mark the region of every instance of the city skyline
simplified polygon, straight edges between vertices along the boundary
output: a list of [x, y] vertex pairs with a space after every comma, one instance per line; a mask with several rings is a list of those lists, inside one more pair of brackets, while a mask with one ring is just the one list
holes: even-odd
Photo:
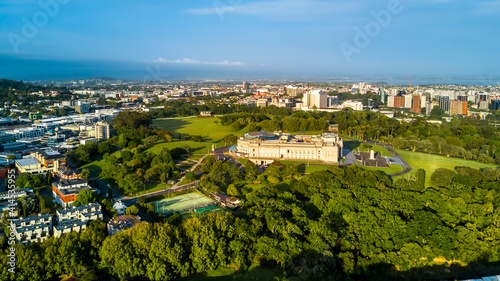
[[87, 2], [62, 0], [40, 1], [25, 0], [21, 1], [7, 1], [0, 9], [3, 29], [0, 34], [5, 40], [0, 41], [0, 76], [4, 78], [30, 80], [41, 79], [73, 79], [97, 76], [144, 80], [191, 79], [245, 79], [328, 79], [347, 76], [433, 75], [438, 76], [474, 76], [495, 86], [500, 71], [499, 66], [491, 63], [500, 59], [495, 47], [500, 39], [492, 35], [499, 24], [500, 1], [477, 1], [473, 3], [457, 0], [396, 1], [390, 0], [377, 3], [362, 1], [347, 3], [336, 1], [302, 0], [282, 1], [232, 1], [218, 0], [209, 2], [195, 1], [175, 3], [158, 1], [139, 3], [128, 1]]

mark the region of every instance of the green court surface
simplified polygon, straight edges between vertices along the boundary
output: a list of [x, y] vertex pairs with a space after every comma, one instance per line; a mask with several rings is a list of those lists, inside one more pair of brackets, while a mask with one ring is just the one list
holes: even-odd
[[211, 204], [215, 202], [214, 200], [203, 195], [195, 192], [196, 193], [191, 193], [173, 197], [153, 202], [155, 207], [155, 211], [160, 214], [165, 215], [169, 215], [178, 212], [183, 212], [193, 208], [198, 208], [204, 205]]

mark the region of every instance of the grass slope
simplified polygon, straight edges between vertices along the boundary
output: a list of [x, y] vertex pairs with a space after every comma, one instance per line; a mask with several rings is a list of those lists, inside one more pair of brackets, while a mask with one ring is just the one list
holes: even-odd
[[430, 179], [431, 176], [434, 171], [439, 168], [453, 169], [458, 166], [465, 166], [470, 167], [475, 169], [479, 169], [489, 167], [495, 168], [499, 165], [486, 164], [475, 161], [456, 158], [450, 158], [443, 156], [434, 155], [398, 149], [393, 150], [400, 155], [413, 169], [410, 173], [404, 175], [394, 179], [396, 180], [401, 177], [405, 177], [412, 176], [418, 169], [422, 169], [426, 170], [426, 186], [432, 186]]
[[[249, 131], [245, 128], [236, 132], [232, 131], [229, 126], [224, 126], [216, 124], [216, 118], [200, 118], [192, 117], [190, 118], [171, 118], [154, 120], [152, 124], [152, 128], [169, 130], [174, 132], [174, 141], [170, 142], [160, 142], [148, 150], [157, 153], [161, 151], [164, 148], [172, 149], [176, 147], [180, 147], [184, 145], [188, 145], [192, 148], [193, 154], [189, 159], [197, 160], [207, 154], [214, 143], [217, 147], [221, 147], [225, 145], [222, 139], [225, 136], [231, 134], [242, 136]], [[186, 135], [201, 135], [205, 141], [199, 142], [187, 141], [182, 138]], [[178, 140], [179, 133], [181, 136], [181, 140]]]

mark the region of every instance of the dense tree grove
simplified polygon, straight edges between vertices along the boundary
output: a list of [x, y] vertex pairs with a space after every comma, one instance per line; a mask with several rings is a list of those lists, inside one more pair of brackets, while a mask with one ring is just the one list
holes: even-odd
[[[104, 239], [104, 229], [96, 222], [81, 234], [72, 233], [58, 239], [52, 238], [43, 243], [16, 247], [20, 259], [19, 272], [15, 279], [4, 270], [4, 280], [46, 280], [55, 275], [66, 274], [84, 275], [89, 269], [101, 276], [155, 280], [167, 280], [228, 266], [244, 271], [253, 263], [275, 265], [283, 270], [283, 277], [295, 277], [299, 280], [346, 280], [350, 278], [357, 280], [429, 280], [445, 278], [466, 278], [470, 272], [459, 266], [476, 263], [486, 264], [500, 261], [500, 169], [487, 168], [481, 171], [463, 167], [456, 167], [451, 178], [441, 179], [441, 187], [418, 190], [395, 186], [389, 178], [380, 172], [367, 171], [356, 167], [341, 168], [333, 166], [327, 171], [315, 173], [311, 176], [295, 177], [293, 168], [276, 166], [264, 174], [267, 186], [247, 194], [242, 212], [232, 213], [220, 212], [190, 218], [172, 223], [145, 224]], [[212, 170], [220, 170], [229, 175], [231, 170], [223, 161], [207, 160]], [[474, 274], [490, 274], [490, 268], [474, 268]], [[280, 179], [278, 184], [269, 183], [270, 176]], [[455, 270], [445, 270], [451, 264]], [[222, 178], [213, 174], [208, 177]], [[420, 185], [417, 177], [415, 185]]]
[[[154, 182], [161, 182], [165, 183], [169, 178], [175, 178], [179, 176], [179, 172], [176, 169], [171, 151], [165, 148], [158, 155], [151, 152], [146, 153], [142, 153], [136, 149], [132, 152], [127, 150], [121, 152], [121, 157], [118, 158], [112, 155], [104, 154], [104, 160], [107, 164], [100, 175], [101, 178], [115, 181], [120, 188], [127, 194], [133, 193], [143, 189], [145, 183]], [[181, 151], [186, 152], [183, 148], [179, 148]]]

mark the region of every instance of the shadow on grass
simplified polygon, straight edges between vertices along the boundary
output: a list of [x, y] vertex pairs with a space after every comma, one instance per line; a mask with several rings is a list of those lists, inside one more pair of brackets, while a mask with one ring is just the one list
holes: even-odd
[[[152, 128], [157, 129], [163, 129], [169, 131], [175, 132], [180, 129], [184, 128], [185, 126], [190, 124], [191, 123], [183, 119], [168, 119], [166, 120], [157, 120], [153, 123]], [[177, 133], [175, 135], [177, 138]]]

